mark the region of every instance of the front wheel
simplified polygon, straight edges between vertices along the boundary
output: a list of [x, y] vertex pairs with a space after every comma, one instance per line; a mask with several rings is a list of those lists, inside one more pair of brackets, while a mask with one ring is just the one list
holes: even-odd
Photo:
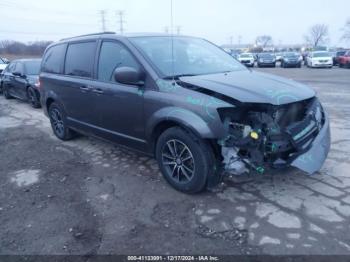
[[204, 190], [209, 176], [213, 175], [215, 162], [212, 149], [201, 139], [179, 127], [173, 127], [162, 133], [157, 142], [156, 149], [156, 157], [161, 171], [167, 182], [177, 190], [186, 193], [197, 193]]
[[7, 100], [12, 98], [12, 96], [11, 96], [7, 87], [3, 86], [3, 94], [5, 98], [6, 100], [7, 98]]
[[72, 139], [74, 135], [73, 131], [71, 130], [67, 127], [66, 118], [63, 108], [58, 104], [54, 102], [50, 105], [49, 110], [49, 116], [51, 124], [51, 126], [56, 137], [60, 139], [61, 140], [66, 141]]

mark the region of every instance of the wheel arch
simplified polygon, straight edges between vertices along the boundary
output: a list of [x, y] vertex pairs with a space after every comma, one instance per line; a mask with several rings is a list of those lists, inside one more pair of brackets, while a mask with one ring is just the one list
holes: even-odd
[[150, 119], [146, 125], [146, 137], [149, 142], [150, 140], [150, 148], [153, 154], [155, 149], [157, 141], [160, 135], [166, 130], [172, 127], [176, 127], [177, 126], [182, 128], [186, 131], [193, 133], [197, 137], [207, 140], [214, 139], [215, 135], [206, 122], [198, 115], [190, 111], [183, 109], [177, 108], [168, 108], [162, 109], [153, 115]]

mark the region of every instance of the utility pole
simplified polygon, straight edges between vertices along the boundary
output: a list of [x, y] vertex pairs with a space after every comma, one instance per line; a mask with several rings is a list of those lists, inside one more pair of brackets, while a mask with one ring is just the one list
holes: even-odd
[[231, 36], [229, 38], [231, 48], [233, 45], [233, 36]]
[[124, 17], [124, 11], [118, 10], [120, 11], [116, 11], [116, 15], [119, 19], [118, 20], [119, 27], [119, 31], [121, 35], [124, 33], [124, 25], [125, 21], [123, 17]]
[[182, 27], [181, 26], [178, 26], [176, 27], [177, 35], [180, 35]]
[[242, 37], [240, 34], [238, 37], [238, 44], [240, 47], [241, 43]]
[[105, 21], [106, 10], [100, 10], [99, 12], [101, 16], [101, 26], [102, 32], [105, 32], [106, 30], [106, 19]]

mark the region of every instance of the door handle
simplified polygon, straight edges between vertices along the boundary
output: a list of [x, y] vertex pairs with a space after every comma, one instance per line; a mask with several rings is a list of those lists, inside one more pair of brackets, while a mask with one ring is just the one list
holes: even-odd
[[98, 94], [102, 94], [105, 92], [103, 90], [99, 88], [96, 88], [91, 91]]
[[92, 89], [88, 86], [80, 86], [80, 90], [83, 91], [89, 91]]

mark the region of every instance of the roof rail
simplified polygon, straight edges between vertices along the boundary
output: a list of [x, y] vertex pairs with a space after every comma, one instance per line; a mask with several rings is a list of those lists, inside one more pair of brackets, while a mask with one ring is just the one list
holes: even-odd
[[116, 34], [116, 33], [111, 31], [108, 31], [104, 32], [94, 33], [82, 35], [71, 37], [61, 39], [60, 41], [71, 39], [82, 37], [89, 36], [101, 35], [106, 34]]

